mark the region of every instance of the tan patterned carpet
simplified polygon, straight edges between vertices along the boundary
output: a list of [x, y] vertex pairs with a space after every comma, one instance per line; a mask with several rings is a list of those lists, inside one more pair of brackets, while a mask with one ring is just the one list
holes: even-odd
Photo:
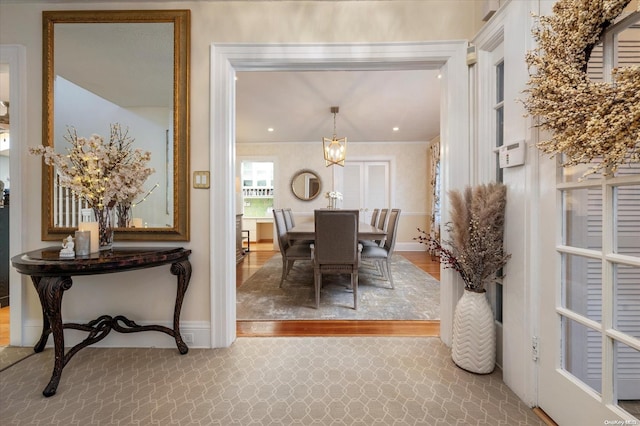
[[34, 354], [33, 348], [27, 347], [11, 347], [0, 347], [0, 371], [1, 371], [24, 359], [25, 358]]
[[229, 349], [193, 350], [183, 356], [173, 349], [114, 349], [88, 348], [79, 352], [65, 368], [57, 394], [48, 399], [40, 395], [51, 374], [53, 354], [51, 349], [26, 359], [0, 373], [0, 418], [3, 425], [333, 425], [537, 425], [544, 424], [502, 383], [500, 370], [485, 376], [468, 373], [453, 365], [448, 349], [436, 338], [370, 337], [342, 337], [298, 338], [239, 338]]

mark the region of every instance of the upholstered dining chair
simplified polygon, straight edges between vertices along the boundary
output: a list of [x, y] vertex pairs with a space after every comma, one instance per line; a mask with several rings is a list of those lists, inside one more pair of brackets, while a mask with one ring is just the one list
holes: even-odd
[[358, 271], [362, 247], [358, 242], [359, 210], [315, 210], [314, 214], [315, 228], [315, 243], [311, 245], [314, 267], [314, 283], [316, 303], [316, 309], [319, 308], [322, 283], [322, 275], [327, 274], [351, 274], [351, 285], [354, 301], [354, 309], [357, 309]]
[[372, 226], [376, 226], [376, 224], [378, 217], [380, 209], [376, 208], [372, 211], [372, 213], [370, 225]]
[[389, 209], [384, 208], [380, 210], [379, 218], [378, 219], [377, 228], [382, 230], [386, 230], [388, 222], [387, 221]]
[[[377, 220], [377, 225], [373, 219], [372, 220], [371, 225], [376, 226], [378, 229], [386, 231], [387, 225], [388, 209], [379, 209], [379, 214]], [[382, 246], [384, 239], [380, 240], [361, 240], [360, 242], [364, 247], [371, 246]]]
[[290, 208], [285, 208], [287, 209], [282, 209], [284, 214], [286, 229], [289, 230], [295, 226], [295, 222], [293, 216], [292, 209]]
[[297, 244], [291, 245], [287, 237], [287, 231], [283, 209], [274, 209], [273, 212], [281, 255], [282, 255], [282, 273], [280, 285], [281, 288], [296, 260], [311, 260], [311, 249], [309, 244]]
[[382, 246], [370, 245], [365, 246], [362, 251], [361, 258], [364, 261], [374, 261], [379, 267], [384, 279], [389, 280], [392, 289], [394, 286], [390, 265], [391, 260], [395, 247], [398, 224], [401, 211], [400, 209], [392, 209], [389, 215], [389, 222], [387, 228], [387, 236]]
[[[286, 208], [281, 210], [283, 210], [286, 228], [287, 232], [295, 226], [295, 222], [292, 210], [291, 208]], [[290, 240], [289, 243], [291, 245], [305, 244], [306, 245], [313, 243], [313, 240]]]

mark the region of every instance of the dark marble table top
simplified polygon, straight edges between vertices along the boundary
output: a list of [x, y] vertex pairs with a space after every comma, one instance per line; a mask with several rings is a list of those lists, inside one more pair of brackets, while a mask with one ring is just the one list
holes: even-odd
[[65, 276], [90, 275], [111, 273], [175, 263], [187, 260], [192, 251], [179, 247], [129, 247], [115, 248], [84, 256], [77, 256], [73, 258], [60, 258], [60, 246], [54, 246], [27, 252], [13, 257], [10, 262], [20, 273], [32, 276]]

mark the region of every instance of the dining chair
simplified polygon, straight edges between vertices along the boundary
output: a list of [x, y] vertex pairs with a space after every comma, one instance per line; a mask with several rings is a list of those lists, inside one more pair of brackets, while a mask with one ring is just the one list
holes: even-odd
[[362, 251], [361, 258], [364, 262], [365, 260], [375, 262], [380, 268], [383, 278], [389, 281], [392, 289], [394, 288], [393, 280], [390, 267], [391, 260], [395, 247], [398, 226], [401, 209], [392, 209], [389, 215], [389, 223], [387, 229], [387, 236], [382, 246], [369, 245], [364, 247]]
[[296, 260], [312, 260], [310, 244], [290, 244], [288, 239], [284, 211], [281, 209], [274, 209], [273, 212], [281, 255], [282, 257], [282, 274], [279, 287], [281, 287], [293, 266]]
[[362, 247], [358, 242], [359, 210], [315, 210], [314, 214], [315, 228], [315, 243], [311, 245], [314, 268], [314, 283], [316, 303], [316, 309], [319, 308], [322, 283], [322, 275], [327, 274], [351, 274], [351, 288], [353, 293], [354, 307], [357, 311], [358, 271]]
[[372, 213], [370, 225], [372, 226], [376, 226], [376, 224], [378, 217], [380, 209], [376, 208], [375, 208]]
[[385, 208], [380, 210], [379, 218], [378, 219], [377, 228], [381, 230], [386, 230], [387, 226], [387, 218], [389, 210]]
[[282, 209], [284, 214], [286, 229], [287, 231], [294, 227], [295, 225], [292, 210], [291, 208], [285, 208], [287, 209]]
[[[387, 225], [388, 209], [380, 209], [377, 223], [372, 219], [371, 225], [376, 227], [381, 230], [386, 231]], [[361, 240], [360, 242], [364, 247], [369, 246], [383, 246], [384, 238], [380, 240]]]
[[[291, 208], [282, 209], [284, 214], [285, 223], [287, 232], [295, 226], [295, 222], [293, 214]], [[304, 244], [307, 245], [313, 243], [313, 240], [289, 240], [289, 244], [292, 245]]]

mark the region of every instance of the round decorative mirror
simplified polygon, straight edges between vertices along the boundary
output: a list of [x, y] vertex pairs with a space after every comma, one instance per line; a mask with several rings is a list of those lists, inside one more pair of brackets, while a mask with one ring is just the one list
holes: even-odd
[[296, 172], [291, 181], [291, 189], [295, 197], [303, 201], [307, 201], [315, 199], [320, 194], [322, 185], [319, 176], [313, 171], [306, 169]]

